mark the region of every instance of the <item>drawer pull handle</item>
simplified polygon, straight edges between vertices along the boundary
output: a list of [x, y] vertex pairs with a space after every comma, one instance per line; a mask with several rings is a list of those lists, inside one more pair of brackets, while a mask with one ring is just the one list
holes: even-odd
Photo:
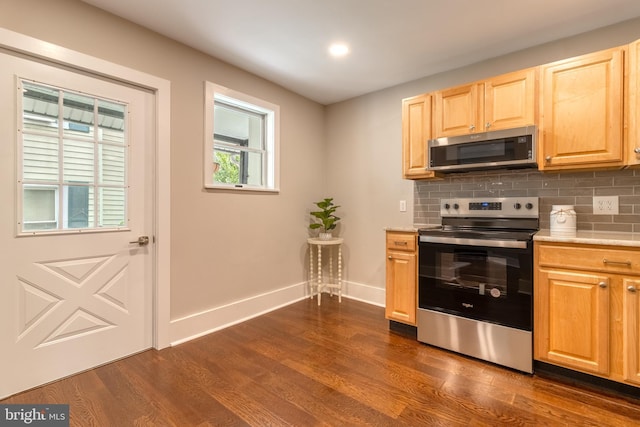
[[629, 266], [631, 266], [631, 261], [619, 261], [609, 260], [605, 258], [603, 261], [604, 264], [619, 264]]
[[598, 286], [601, 288], [606, 288], [607, 286], [607, 282], [603, 281], [602, 281], [598, 283]]
[[632, 286], [628, 286], [627, 289], [630, 292], [634, 293], [638, 290], [637, 289], [635, 286], [631, 285]]
[[394, 241], [394, 244], [397, 245], [403, 246], [407, 246], [408, 242], [404, 241]]

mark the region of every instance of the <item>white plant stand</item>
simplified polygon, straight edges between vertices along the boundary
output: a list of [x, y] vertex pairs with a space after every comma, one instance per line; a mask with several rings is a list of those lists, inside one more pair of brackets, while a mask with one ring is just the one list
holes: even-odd
[[[323, 290], [328, 289], [332, 296], [335, 290], [338, 294], [339, 301], [341, 304], [342, 288], [342, 248], [343, 238], [324, 239], [314, 238], [308, 238], [309, 250], [309, 278], [310, 298], [313, 298], [314, 294], [318, 294], [318, 305], [321, 305], [321, 297]], [[329, 254], [329, 272], [328, 277], [323, 277], [322, 270], [322, 253], [325, 246]], [[334, 277], [334, 252], [337, 251], [337, 277]], [[316, 264], [314, 269], [314, 246], [316, 250]], [[314, 278], [314, 270], [318, 272]]]

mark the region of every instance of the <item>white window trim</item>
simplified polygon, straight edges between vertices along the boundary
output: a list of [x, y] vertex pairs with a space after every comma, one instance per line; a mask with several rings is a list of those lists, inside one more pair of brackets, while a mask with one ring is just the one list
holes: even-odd
[[[210, 82], [205, 80], [204, 130], [204, 154], [203, 175], [204, 187], [208, 189], [231, 190], [236, 191], [279, 192], [280, 175], [279, 166], [279, 143], [280, 137], [279, 130], [279, 106], [255, 97]], [[266, 133], [265, 137], [266, 159], [267, 168], [273, 171], [272, 175], [263, 170], [266, 180], [264, 186], [239, 185], [215, 183], [213, 179], [214, 170], [213, 153], [214, 146], [213, 133], [214, 125], [213, 121], [214, 113], [214, 103], [216, 98], [238, 105], [246, 104], [246, 108], [255, 110], [257, 106], [266, 116]]]

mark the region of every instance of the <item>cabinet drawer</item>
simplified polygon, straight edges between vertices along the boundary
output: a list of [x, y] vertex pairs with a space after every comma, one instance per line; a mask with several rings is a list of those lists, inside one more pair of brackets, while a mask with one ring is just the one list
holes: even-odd
[[388, 232], [386, 238], [386, 245], [387, 249], [395, 250], [412, 251], [416, 251], [416, 233], [406, 233]]
[[583, 270], [600, 271], [616, 273], [636, 274], [640, 275], [640, 251], [619, 249], [608, 249], [596, 247], [580, 246], [554, 246], [540, 245], [538, 251], [538, 264], [541, 266], [547, 266]]

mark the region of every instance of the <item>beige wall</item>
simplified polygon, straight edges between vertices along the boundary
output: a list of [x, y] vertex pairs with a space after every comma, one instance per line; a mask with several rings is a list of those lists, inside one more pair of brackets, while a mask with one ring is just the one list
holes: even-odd
[[[324, 151], [324, 107], [264, 80], [76, 0], [0, 0], [0, 26], [24, 34], [167, 79], [171, 82], [171, 158], [172, 212], [171, 315], [173, 319], [299, 283], [305, 279], [304, 266], [309, 211], [313, 201], [321, 197], [324, 184], [322, 166]], [[203, 90], [205, 79], [281, 105], [281, 190], [280, 194], [233, 193], [202, 190]]]
[[[77, 0], [0, 0], [0, 26], [171, 80], [172, 200], [172, 286], [171, 307], [173, 319], [305, 281], [305, 271], [308, 213], [313, 201], [331, 195], [342, 206], [340, 232], [345, 238], [346, 280], [380, 289], [384, 289], [384, 226], [412, 226], [414, 182], [401, 179], [401, 118], [400, 103], [402, 98], [547, 62], [622, 44], [640, 38], [640, 19], [583, 35], [498, 58], [450, 72], [428, 77], [330, 106], [325, 108], [250, 74], [87, 5]], [[280, 104], [281, 110], [281, 193], [276, 195], [205, 192], [202, 186], [202, 92], [204, 79]], [[398, 208], [400, 200], [407, 200], [407, 212], [401, 213]]]
[[[640, 18], [617, 25], [490, 60], [460, 69], [424, 78], [327, 107], [327, 153], [332, 172], [329, 177], [328, 191], [343, 205], [344, 214], [343, 233], [349, 247], [349, 280], [377, 287], [384, 287], [385, 260], [384, 255], [384, 228], [391, 226], [413, 226], [413, 212], [414, 182], [401, 179], [401, 100], [404, 98], [578, 55], [625, 44], [640, 38]], [[399, 200], [407, 200], [407, 213], [399, 212]], [[437, 192], [435, 182], [429, 189]]]

